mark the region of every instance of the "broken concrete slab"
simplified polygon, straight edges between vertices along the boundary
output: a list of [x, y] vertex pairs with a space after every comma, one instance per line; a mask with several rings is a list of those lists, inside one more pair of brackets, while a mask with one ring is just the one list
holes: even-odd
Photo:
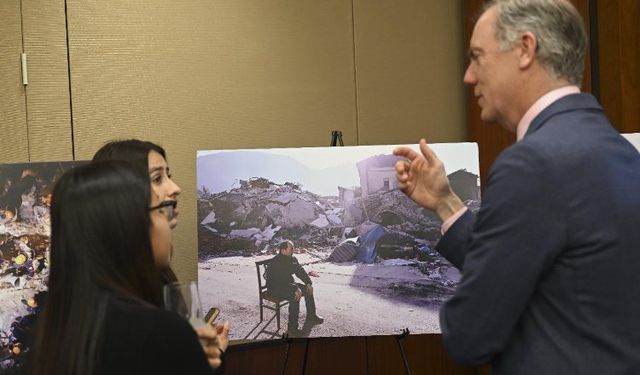
[[319, 217], [309, 224], [318, 228], [326, 228], [328, 225], [329, 227], [329, 221], [328, 221], [326, 216], [324, 215], [319, 215]]

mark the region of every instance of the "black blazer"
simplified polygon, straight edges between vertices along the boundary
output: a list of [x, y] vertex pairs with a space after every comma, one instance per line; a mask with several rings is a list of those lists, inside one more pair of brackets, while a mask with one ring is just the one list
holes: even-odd
[[574, 94], [556, 101], [535, 118], [523, 140], [506, 149], [492, 166], [477, 218], [468, 212], [449, 229], [436, 248], [462, 271], [462, 279], [454, 295], [442, 308], [440, 318], [445, 348], [457, 362], [473, 365], [491, 362], [493, 374], [640, 374], [640, 153], [611, 126], [595, 98], [587, 94]]

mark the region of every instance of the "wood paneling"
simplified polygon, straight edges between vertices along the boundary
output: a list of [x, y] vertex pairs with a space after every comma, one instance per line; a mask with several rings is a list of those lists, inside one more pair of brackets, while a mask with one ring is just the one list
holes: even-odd
[[4, 163], [11, 162], [23, 162], [28, 160], [28, 143], [25, 100], [25, 91], [22, 84], [21, 73], [22, 33], [20, 0], [1, 0], [0, 5], [0, 114], [2, 144], [0, 148], [0, 162]]
[[[581, 86], [581, 90], [584, 92], [592, 92], [592, 86], [591, 53], [591, 49], [589, 44], [586, 52], [584, 72], [582, 85]], [[570, 0], [571, 2], [576, 8], [582, 17], [584, 22], [587, 33], [589, 36], [590, 30], [590, 20], [589, 4], [590, 0]]]
[[[403, 340], [403, 344], [409, 366], [412, 374], [424, 374], [471, 375], [476, 373], [475, 368], [467, 368], [456, 365], [443, 349], [440, 335], [434, 334], [430, 335], [409, 335]], [[396, 337], [384, 336], [368, 338], [369, 374], [404, 374], [404, 366]]]
[[[320, 338], [309, 340], [306, 367], [304, 362], [306, 341], [299, 339], [293, 340], [289, 352], [284, 374], [366, 374], [370, 375], [403, 374], [405, 371], [399, 347], [395, 338], [388, 336], [376, 337]], [[442, 348], [440, 335], [409, 335], [403, 343], [409, 366], [412, 374], [421, 375], [474, 375], [477, 371], [473, 368], [466, 368], [455, 365]], [[252, 374], [256, 373], [275, 374], [281, 373], [284, 365], [286, 349], [286, 342], [277, 342], [249, 344], [245, 346], [230, 347], [227, 353], [226, 373], [237, 374]]]
[[640, 18], [640, 2], [636, 0], [601, 0], [597, 2], [598, 26], [600, 89], [600, 101], [613, 125], [622, 133], [640, 132], [640, 28], [637, 23]]
[[[292, 340], [287, 354], [287, 343], [283, 341], [247, 344], [240, 346], [231, 346], [227, 352], [225, 373], [236, 374], [253, 374], [257, 373], [272, 374], [280, 374], [284, 368], [284, 374], [329, 374], [334, 373], [363, 374], [367, 373], [367, 359], [364, 342], [365, 338], [337, 338], [325, 339], [319, 338], [310, 340], [296, 339]], [[305, 365], [305, 352], [307, 352]]]

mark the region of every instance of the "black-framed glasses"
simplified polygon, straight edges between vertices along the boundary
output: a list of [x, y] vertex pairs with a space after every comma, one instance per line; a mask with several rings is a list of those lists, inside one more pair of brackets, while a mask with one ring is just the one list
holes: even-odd
[[175, 210], [177, 206], [177, 201], [171, 200], [167, 201], [165, 201], [160, 203], [159, 205], [151, 207], [148, 209], [149, 211], [158, 210], [162, 210], [161, 212], [166, 216], [169, 221], [171, 221], [175, 216]]

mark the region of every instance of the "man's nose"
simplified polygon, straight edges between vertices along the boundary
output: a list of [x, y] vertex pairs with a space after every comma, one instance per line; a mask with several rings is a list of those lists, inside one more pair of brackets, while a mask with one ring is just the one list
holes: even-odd
[[466, 69], [463, 80], [465, 84], [470, 85], [474, 85], [476, 84], [476, 80], [475, 76], [472, 71], [471, 66], [470, 64]]

